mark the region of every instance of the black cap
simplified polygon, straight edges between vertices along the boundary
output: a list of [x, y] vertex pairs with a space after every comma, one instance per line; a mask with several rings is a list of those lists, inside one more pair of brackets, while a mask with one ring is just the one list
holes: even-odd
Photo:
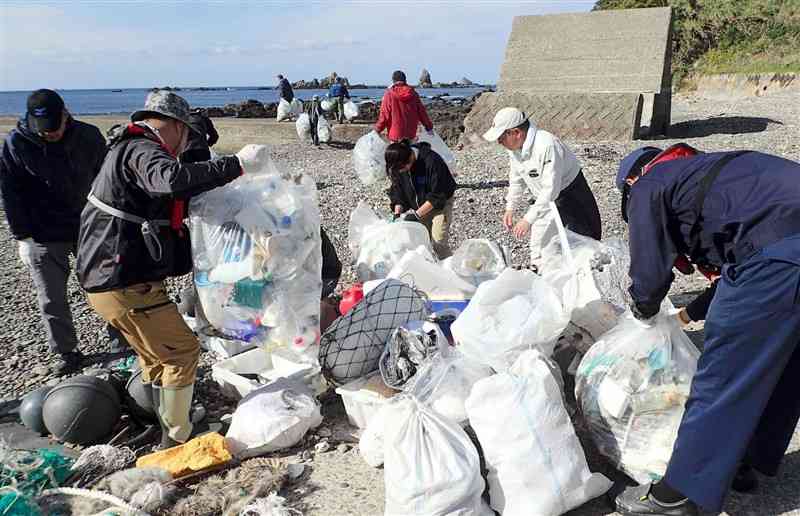
[[64, 109], [64, 103], [61, 97], [55, 91], [47, 89], [40, 89], [35, 91], [28, 97], [27, 104], [27, 120], [28, 126], [34, 133], [48, 132], [52, 132], [60, 128]]
[[404, 72], [399, 70], [393, 72], [392, 77], [392, 81], [395, 82], [406, 82], [406, 76]]

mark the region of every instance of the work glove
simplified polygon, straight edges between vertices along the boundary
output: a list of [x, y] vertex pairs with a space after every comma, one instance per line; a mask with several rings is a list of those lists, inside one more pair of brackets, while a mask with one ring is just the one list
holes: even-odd
[[266, 145], [248, 144], [235, 154], [239, 161], [244, 174], [254, 174], [259, 173], [266, 168], [266, 166], [269, 161], [269, 149]]
[[402, 221], [419, 222], [420, 222], [419, 218], [414, 210], [408, 210], [400, 216]]
[[678, 322], [682, 329], [686, 329], [688, 325], [693, 321], [689, 316], [686, 308], [682, 308], [676, 311], [673, 315]]
[[18, 253], [20, 258], [24, 265], [32, 268], [33, 258], [33, 246], [34, 242], [32, 238], [29, 237], [18, 241]]

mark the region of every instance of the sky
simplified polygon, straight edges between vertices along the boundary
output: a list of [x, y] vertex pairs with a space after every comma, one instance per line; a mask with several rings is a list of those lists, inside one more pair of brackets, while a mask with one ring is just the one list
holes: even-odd
[[163, 86], [271, 86], [280, 72], [292, 81], [324, 77], [335, 71], [354, 83], [387, 84], [393, 70], [403, 69], [413, 84], [426, 67], [434, 82], [450, 82], [466, 77], [478, 83], [496, 83], [514, 16], [590, 11], [596, 0], [450, 1], [341, 0], [337, 1], [173, 0], [97, 0], [27, 1], [0, 0], [0, 90], [123, 88]]

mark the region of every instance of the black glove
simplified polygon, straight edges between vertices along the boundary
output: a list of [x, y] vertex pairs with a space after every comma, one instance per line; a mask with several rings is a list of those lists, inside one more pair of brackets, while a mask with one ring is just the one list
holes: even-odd
[[409, 210], [401, 215], [402, 219], [402, 220], [406, 221], [415, 222], [420, 222], [419, 218], [414, 210]]

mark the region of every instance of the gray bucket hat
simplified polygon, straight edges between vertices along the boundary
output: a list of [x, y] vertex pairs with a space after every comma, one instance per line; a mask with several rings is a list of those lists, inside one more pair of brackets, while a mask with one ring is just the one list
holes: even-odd
[[144, 108], [136, 111], [131, 116], [131, 121], [135, 122], [143, 120], [154, 114], [168, 117], [182, 122], [195, 132], [199, 132], [197, 128], [190, 122], [190, 108], [187, 101], [173, 92], [164, 90], [157, 90], [149, 93], [146, 98]]

